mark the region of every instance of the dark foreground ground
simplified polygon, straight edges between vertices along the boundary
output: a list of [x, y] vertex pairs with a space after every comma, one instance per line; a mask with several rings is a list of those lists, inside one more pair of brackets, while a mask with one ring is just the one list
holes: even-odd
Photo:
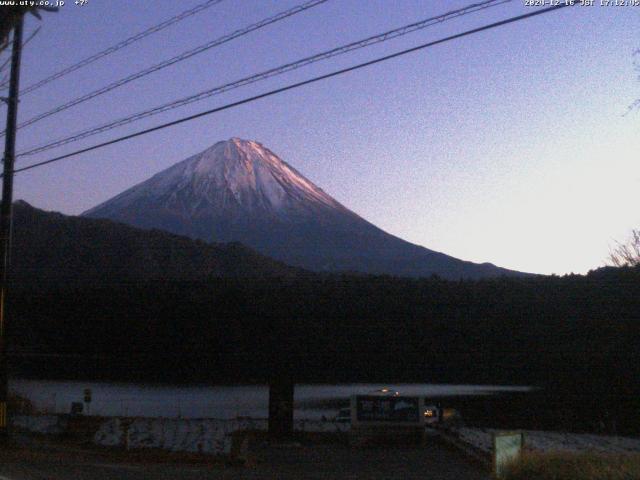
[[153, 455], [134, 455], [121, 452], [107, 452], [60, 448], [54, 449], [35, 446], [0, 449], [0, 480], [91, 480], [114, 479], [118, 480], [171, 479], [381, 479], [486, 480], [490, 474], [458, 453], [434, 440], [424, 447], [387, 447], [351, 448], [344, 444], [290, 445], [257, 445], [252, 450], [250, 467], [230, 466], [221, 462], [213, 463], [203, 457], [192, 457], [163, 459]]

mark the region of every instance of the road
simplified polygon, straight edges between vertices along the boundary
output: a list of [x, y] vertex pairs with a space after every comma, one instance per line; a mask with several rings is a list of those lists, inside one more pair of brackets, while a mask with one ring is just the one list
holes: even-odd
[[0, 480], [139, 480], [254, 479], [297, 479], [378, 479], [489, 480], [489, 474], [463, 457], [459, 453], [434, 442], [426, 447], [403, 447], [350, 448], [345, 445], [323, 444], [317, 445], [261, 446], [254, 449], [254, 465], [250, 467], [227, 466], [222, 464], [185, 464], [148, 462], [137, 463], [90, 453], [76, 454], [18, 449], [0, 452]]

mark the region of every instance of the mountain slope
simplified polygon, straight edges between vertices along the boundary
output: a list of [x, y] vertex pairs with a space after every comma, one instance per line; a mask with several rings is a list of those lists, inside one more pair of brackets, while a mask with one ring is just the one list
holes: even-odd
[[233, 138], [228, 141], [219, 142], [208, 149], [173, 166], [84, 213], [88, 217], [107, 218], [144, 228], [157, 228], [198, 239], [219, 242], [239, 241], [266, 255], [293, 265], [320, 271], [358, 271], [367, 273], [418, 276], [440, 275], [445, 278], [479, 278], [520, 273], [499, 268], [490, 264], [474, 264], [412, 244], [383, 231], [343, 206], [262, 145], [256, 142]]
[[160, 280], [177, 280], [196, 281], [219, 277], [245, 277], [288, 276], [298, 274], [297, 270], [265, 257], [240, 244], [213, 245], [157, 230], [147, 231], [107, 220], [67, 216], [34, 208], [24, 201], [14, 203], [14, 230], [11, 274], [19, 281], [37, 280], [41, 282], [132, 282]]

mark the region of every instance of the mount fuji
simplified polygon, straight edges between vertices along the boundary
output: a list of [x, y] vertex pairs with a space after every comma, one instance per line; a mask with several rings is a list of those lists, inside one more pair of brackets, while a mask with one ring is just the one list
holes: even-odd
[[317, 271], [345, 271], [418, 277], [436, 275], [449, 279], [490, 277], [504, 275], [523, 275], [517, 272], [500, 268], [488, 263], [478, 264], [458, 259], [408, 242], [383, 231], [342, 205], [261, 144], [254, 141], [233, 138], [217, 143], [200, 153], [180, 162], [84, 213], [86, 217], [105, 218], [147, 229], [159, 229], [201, 240], [217, 242], [238, 241], [266, 255], [289, 264]]

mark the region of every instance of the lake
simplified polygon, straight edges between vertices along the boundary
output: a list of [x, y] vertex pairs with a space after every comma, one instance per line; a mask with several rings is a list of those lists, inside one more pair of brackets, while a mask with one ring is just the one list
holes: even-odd
[[[30, 400], [39, 411], [49, 413], [69, 413], [71, 402], [82, 402], [84, 389], [91, 389], [92, 396], [91, 403], [86, 406], [86, 412], [93, 415], [112, 416], [172, 417], [193, 418], [217, 418], [224, 419], [246, 416], [265, 419], [268, 415], [268, 385], [212, 386], [168, 386], [113, 383], [82, 382], [14, 379], [10, 381], [10, 390]], [[345, 400], [354, 394], [365, 394], [387, 387], [407, 395], [416, 395], [433, 398], [448, 396], [490, 395], [501, 392], [528, 391], [530, 387], [516, 387], [472, 385], [418, 384], [360, 384], [316, 385], [300, 384], [295, 387], [295, 418], [319, 418], [323, 415], [330, 417], [337, 412], [336, 401], [341, 399]]]

